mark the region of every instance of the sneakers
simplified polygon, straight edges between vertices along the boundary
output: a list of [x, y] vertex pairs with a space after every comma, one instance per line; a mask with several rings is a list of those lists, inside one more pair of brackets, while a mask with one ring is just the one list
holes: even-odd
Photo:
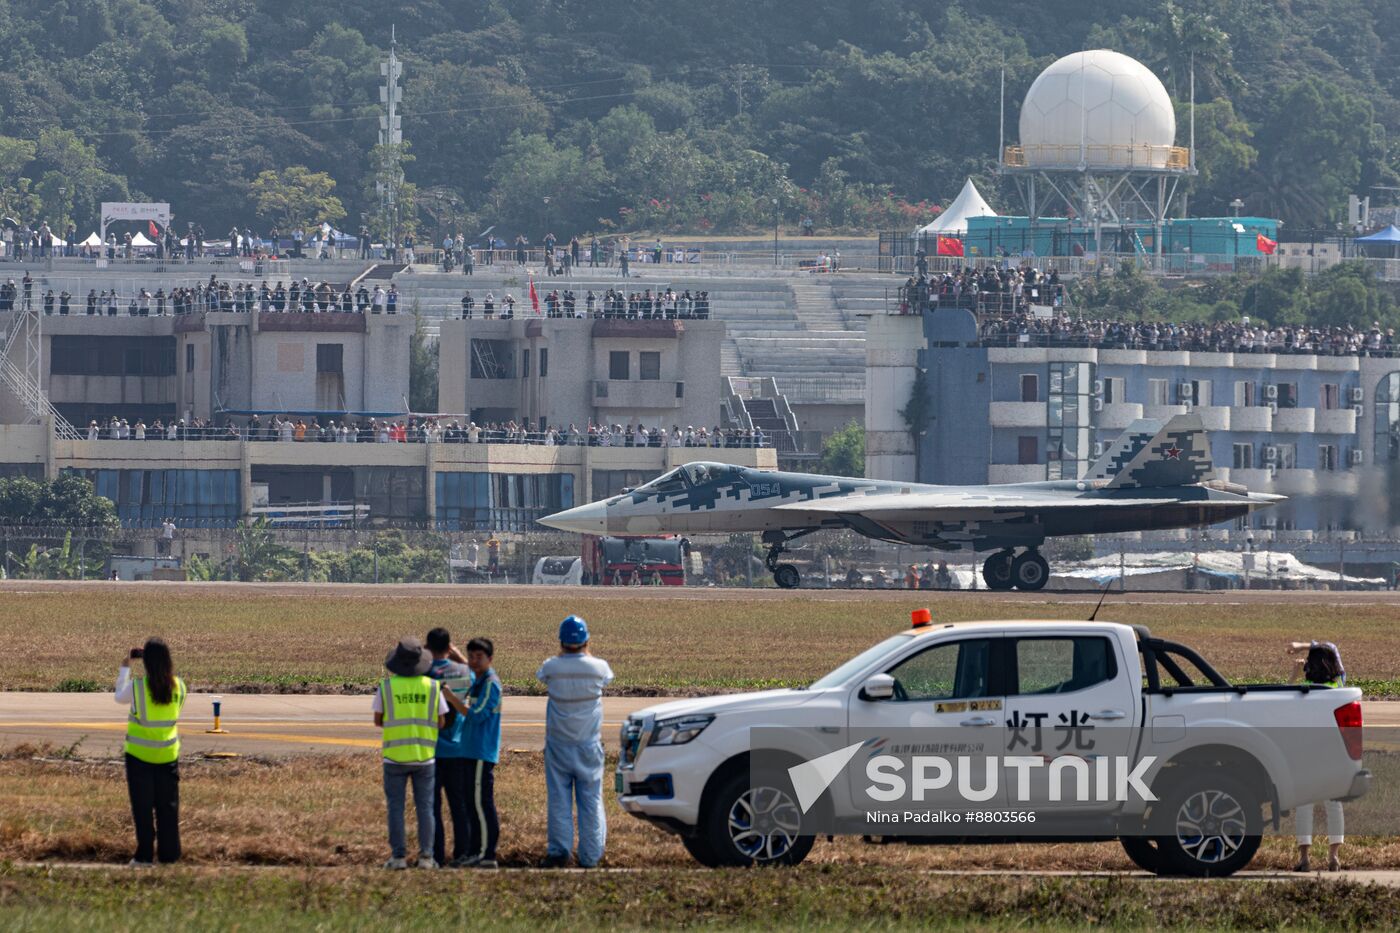
[[496, 859], [479, 859], [471, 866], [480, 869], [496, 869], [499, 867]]
[[424, 855], [419, 858], [415, 866], [419, 869], [430, 870], [435, 870], [439, 868], [438, 864], [432, 856]]
[[473, 867], [480, 860], [480, 856], [460, 856], [447, 863], [447, 867], [452, 868], [462, 868]]
[[408, 866], [405, 858], [391, 858], [383, 865], [384, 869], [391, 870], [406, 870]]
[[134, 869], [151, 869], [155, 867], [153, 862], [139, 861], [133, 858], [128, 863], [128, 867]]

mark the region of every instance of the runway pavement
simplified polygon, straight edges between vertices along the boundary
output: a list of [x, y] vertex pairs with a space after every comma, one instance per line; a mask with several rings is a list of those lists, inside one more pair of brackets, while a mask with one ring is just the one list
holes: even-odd
[[[282, 756], [307, 753], [341, 753], [357, 749], [378, 749], [380, 742], [378, 730], [372, 725], [371, 696], [236, 694], [223, 696], [223, 736], [204, 733], [212, 726], [212, 694], [190, 694], [181, 723], [182, 750], [186, 755], [224, 752], [263, 756]], [[77, 753], [86, 757], [119, 756], [125, 729], [125, 709], [114, 702], [112, 694], [32, 693], [0, 693], [0, 749], [43, 742], [66, 746], [82, 739]], [[503, 708], [503, 749], [540, 750], [544, 745], [545, 697], [507, 696]], [[604, 701], [603, 741], [615, 751], [619, 727], [629, 713], [662, 702], [667, 698], [607, 697]], [[1367, 743], [1377, 740], [1382, 729], [1391, 737], [1400, 733], [1400, 702], [1375, 701], [1364, 703], [1363, 716], [1369, 733]]]

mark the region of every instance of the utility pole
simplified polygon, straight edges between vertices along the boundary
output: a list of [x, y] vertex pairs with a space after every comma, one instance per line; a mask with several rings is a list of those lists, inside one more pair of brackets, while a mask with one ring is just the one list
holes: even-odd
[[385, 228], [389, 241], [389, 248], [396, 253], [398, 244], [398, 210], [397, 197], [401, 179], [399, 148], [403, 141], [398, 105], [402, 100], [402, 91], [398, 83], [402, 73], [402, 64], [396, 55], [396, 29], [391, 25], [391, 41], [388, 59], [380, 65], [380, 71], [385, 80], [384, 86], [380, 88], [380, 100], [386, 111], [380, 117], [379, 143], [384, 152], [384, 163], [381, 167], [381, 177], [376, 183], [377, 192], [380, 196]]

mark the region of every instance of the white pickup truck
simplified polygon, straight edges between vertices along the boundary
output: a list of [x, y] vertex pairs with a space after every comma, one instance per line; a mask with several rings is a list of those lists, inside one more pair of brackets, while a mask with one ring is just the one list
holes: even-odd
[[[1119, 839], [1134, 862], [1154, 873], [1205, 876], [1231, 875], [1252, 860], [1264, 828], [1303, 803], [1353, 799], [1367, 792], [1371, 776], [1362, 766], [1360, 690], [1303, 685], [1231, 685], [1189, 647], [1152, 637], [1144, 627], [1103, 622], [990, 621], [919, 625], [892, 636], [846, 662], [808, 687], [667, 702], [633, 713], [622, 726], [622, 750], [614, 784], [624, 810], [680, 836], [690, 854], [705, 865], [796, 864], [808, 854], [817, 835], [853, 831], [870, 841], [965, 842]], [[987, 761], [1039, 764], [1089, 767], [1112, 758], [1151, 762], [1138, 776], [1154, 799], [1109, 794], [1066, 802], [1044, 783], [1029, 791], [1007, 772], [995, 796], [976, 805], [1007, 825], [910, 830], [869, 828], [870, 781], [876, 752], [900, 750], [873, 737], [911, 733], [963, 736], [956, 748], [1006, 757]], [[823, 776], [815, 804], [793, 782], [794, 771], [753, 768], [762, 755], [795, 766], [813, 762]], [[969, 809], [956, 781], [921, 787], [920, 810]], [[845, 745], [837, 769], [822, 768]], [[885, 758], [887, 771], [899, 772], [901, 762]], [[855, 767], [840, 767], [859, 750]]]

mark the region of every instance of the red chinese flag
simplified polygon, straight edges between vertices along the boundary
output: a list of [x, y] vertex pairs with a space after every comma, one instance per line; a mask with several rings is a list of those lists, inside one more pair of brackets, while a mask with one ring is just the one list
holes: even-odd
[[529, 281], [529, 295], [534, 313], [540, 315], [540, 303], [535, 284], [532, 278]]
[[955, 237], [950, 237], [938, 236], [936, 246], [936, 255], [941, 256], [961, 257], [965, 255], [962, 241]]
[[156, 225], [153, 221], [148, 221], [149, 231], [150, 236], [154, 239], [159, 237], [159, 231]]
[[1258, 252], [1267, 255], [1274, 255], [1278, 242], [1261, 234], [1257, 234], [1256, 243]]

